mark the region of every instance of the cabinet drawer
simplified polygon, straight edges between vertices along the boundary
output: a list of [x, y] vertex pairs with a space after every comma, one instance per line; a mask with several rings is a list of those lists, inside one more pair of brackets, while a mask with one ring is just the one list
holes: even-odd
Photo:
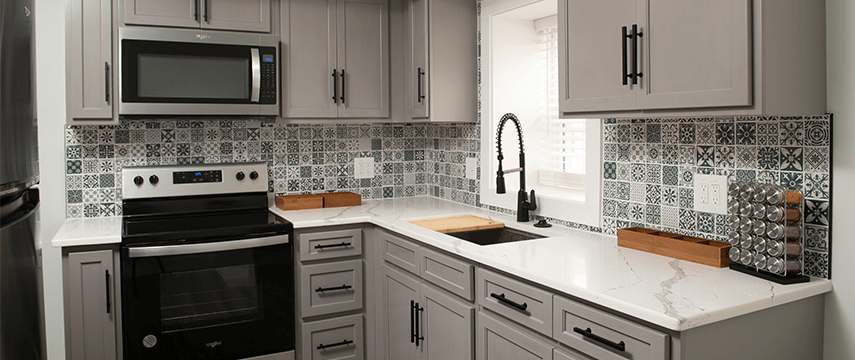
[[482, 306], [543, 334], [552, 337], [552, 294], [516, 280], [479, 268], [477, 272], [477, 289], [479, 302]]
[[302, 341], [301, 348], [302, 358], [308, 360], [334, 359], [341, 360], [345, 359], [360, 360], [364, 358], [363, 322], [362, 314], [302, 324]]
[[[658, 360], [669, 359], [670, 337], [666, 334], [647, 328], [615, 316], [558, 296], [554, 296], [554, 338], [560, 342], [589, 355], [597, 359], [612, 360]], [[616, 348], [623, 347], [623, 351]]]
[[467, 300], [473, 301], [474, 295], [473, 286], [474, 278], [473, 265], [468, 263], [434, 251], [422, 248], [421, 267], [421, 277], [426, 280], [454, 294], [458, 295]]
[[498, 319], [491, 317], [480, 311], [478, 315], [478, 320], [476, 360], [499, 360], [503, 359], [524, 360], [551, 360], [553, 356], [553, 346], [536, 339], [533, 335], [515, 328]]
[[359, 309], [363, 308], [363, 272], [361, 259], [341, 262], [305, 266], [301, 267], [301, 311], [302, 317], [307, 317]]
[[300, 260], [301, 262], [339, 258], [353, 256], [358, 256], [362, 254], [362, 229], [352, 229], [346, 230], [299, 234]]
[[381, 232], [381, 244], [384, 260], [420, 277], [421, 263], [419, 260], [420, 256], [420, 246], [396, 236], [385, 232]]

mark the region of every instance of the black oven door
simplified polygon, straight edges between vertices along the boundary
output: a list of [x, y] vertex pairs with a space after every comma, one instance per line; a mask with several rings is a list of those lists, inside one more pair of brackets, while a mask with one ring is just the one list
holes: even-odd
[[295, 343], [293, 272], [294, 267], [292, 248], [288, 234], [250, 239], [187, 244], [127, 247], [122, 248], [122, 292], [124, 352], [126, 359], [239, 359], [294, 350]]

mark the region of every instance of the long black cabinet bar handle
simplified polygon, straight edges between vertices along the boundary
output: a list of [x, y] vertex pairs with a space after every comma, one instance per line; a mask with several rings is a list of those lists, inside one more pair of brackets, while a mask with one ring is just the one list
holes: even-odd
[[209, 22], [209, 5], [208, 0], [200, 0], [204, 2], [204, 20], [205, 22]]
[[344, 341], [337, 343], [325, 345], [320, 343], [317, 347], [318, 350], [323, 350], [329, 348], [335, 347], [348, 345], [353, 343], [355, 341], [349, 340], [344, 340]]
[[346, 90], [345, 79], [345, 71], [343, 68], [340, 73], [342, 90], [341, 91], [341, 103], [344, 104], [345, 102], [345, 94]]
[[343, 242], [339, 244], [321, 245], [317, 245], [313, 248], [321, 250], [323, 249], [339, 247], [347, 247], [353, 244], [347, 242]]
[[198, 11], [198, 1], [196, 0], [193, 1], [194, 9], [194, 20], [197, 21], [199, 20]]
[[526, 312], [527, 310], [527, 304], [525, 303], [520, 304], [506, 298], [504, 292], [500, 295], [494, 294], [496, 293], [491, 293], [491, 297], [495, 298], [496, 299], [500, 302], [510, 306], [522, 312]]
[[426, 74], [424, 73], [426, 72], [422, 71], [422, 68], [418, 68], [418, 101], [420, 104], [424, 98], [425, 100], [425, 96], [422, 93], [422, 77]]
[[594, 334], [590, 328], [583, 330], [578, 327], [574, 327], [573, 331], [580, 334], [584, 337], [586, 337], [622, 352], [626, 351], [625, 350], [625, 342], [622, 341], [618, 343], [609, 340]]
[[420, 333], [420, 327], [419, 322], [420, 317], [419, 312], [425, 311], [423, 307], [420, 307], [418, 303], [415, 303], [415, 345], [416, 347], [420, 346], [420, 340], [424, 340], [424, 338]]
[[411, 343], [415, 343], [416, 336], [415, 325], [415, 310], [416, 306], [414, 301], [412, 299], [410, 303], [411, 327]]
[[320, 287], [314, 290], [317, 292], [333, 291], [342, 290], [348, 290], [352, 288], [352, 286], [348, 285], [341, 285], [343, 286], [327, 288]]
[[105, 62], [105, 102], [109, 104], [110, 102], [110, 83], [111, 77], [110, 70], [110, 66], [108, 62]]
[[643, 76], [643, 73], [638, 72], [638, 59], [639, 55], [638, 50], [638, 38], [643, 36], [643, 33], [638, 31], [638, 27], [637, 24], [633, 24], [632, 27], [632, 85], [638, 84], [638, 78]]
[[109, 270], [105, 270], [106, 290], [106, 310], [107, 314], [111, 314], [111, 308], [110, 285], [110, 281], [111, 277], [109, 273]]
[[332, 98], [337, 105], [337, 101], [338, 103], [337, 96], [338, 91], [337, 86], [337, 70], [333, 69], [332, 75], [333, 81], [333, 94]]
[[631, 37], [628, 33], [628, 29], [627, 26], [623, 26], [621, 35], [622, 47], [622, 71], [621, 76], [623, 85], [628, 85], [628, 78], [632, 76], [628, 72], [628, 50], [627, 39]]

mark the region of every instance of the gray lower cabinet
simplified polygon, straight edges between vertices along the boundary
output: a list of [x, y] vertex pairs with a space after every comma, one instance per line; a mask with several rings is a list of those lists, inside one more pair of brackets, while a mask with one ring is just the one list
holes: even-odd
[[361, 259], [354, 260], [303, 266], [300, 277], [301, 315], [307, 317], [363, 309], [363, 264]]
[[415, 344], [415, 324], [414, 309], [415, 303], [419, 301], [420, 282], [415, 278], [400, 271], [392, 266], [385, 264], [382, 271], [382, 310], [377, 314], [381, 317], [378, 335], [384, 340], [380, 350], [382, 359], [392, 360], [399, 359], [418, 359], [420, 355], [420, 349]]
[[124, 12], [124, 24], [129, 25], [144, 25], [242, 31], [259, 32], [271, 32], [271, 0], [123, 0]]
[[121, 352], [119, 345], [121, 338], [119, 334], [120, 325], [118, 320], [120, 309], [116, 295], [119, 277], [114, 268], [114, 264], [118, 264], [118, 250], [101, 248], [95, 250], [81, 249], [77, 251], [65, 251], [63, 255], [65, 323], [66, 343], [66, 358], [70, 360], [117, 360]]
[[508, 323], [498, 320], [482, 311], [478, 315], [478, 331], [476, 336], [478, 346], [476, 350], [477, 360], [552, 360], [554, 347], [540, 340], [523, 330], [512, 327]]
[[363, 360], [365, 355], [364, 342], [364, 322], [362, 314], [348, 316], [302, 324], [302, 342], [300, 346], [303, 360], [322, 360], [326, 359], [347, 360]]
[[66, 21], [67, 124], [98, 124], [119, 123], [114, 115], [115, 88], [113, 46], [113, 0], [67, 0]]
[[280, 7], [282, 54], [282, 118], [386, 118], [390, 116], [389, 46], [388, 0], [283, 0]]

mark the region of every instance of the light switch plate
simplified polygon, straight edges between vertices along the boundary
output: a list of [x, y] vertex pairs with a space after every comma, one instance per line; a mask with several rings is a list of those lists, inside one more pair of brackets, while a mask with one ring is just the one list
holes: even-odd
[[374, 178], [375, 174], [374, 167], [374, 157], [367, 157], [365, 158], [354, 158], [354, 174], [356, 179], [367, 179]]
[[465, 174], [466, 178], [471, 179], [477, 179], [477, 159], [473, 157], [469, 157], [471, 158], [466, 158], [465, 170]]
[[694, 178], [694, 211], [726, 215], [727, 213], [727, 190], [727, 176], [721, 175], [710, 175], [696, 174]]

